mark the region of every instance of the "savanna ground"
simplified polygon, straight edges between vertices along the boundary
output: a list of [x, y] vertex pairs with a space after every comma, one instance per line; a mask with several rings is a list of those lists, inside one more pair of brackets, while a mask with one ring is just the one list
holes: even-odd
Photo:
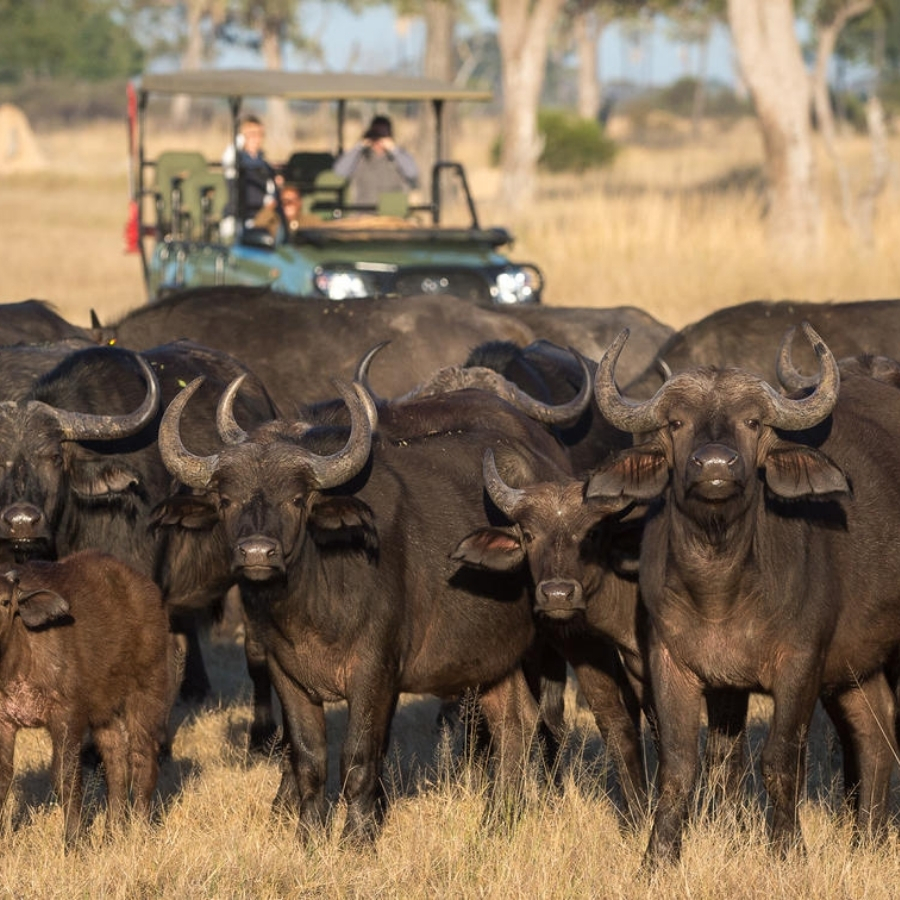
[[[814, 722], [808, 796], [799, 813], [809, 852], [779, 862], [766, 851], [757, 758], [767, 712], [765, 701], [755, 703], [750, 753], [756, 764], [744, 807], [710, 814], [702, 799], [680, 865], [650, 877], [637, 873], [649, 826], [630, 833], [618, 824], [603, 748], [588, 715], [571, 702], [572, 735], [559, 774], [561, 790], [537, 792], [514, 827], [484, 827], [483, 781], [458, 738], [438, 728], [434, 700], [406, 698], [395, 725], [386, 778], [392, 802], [383, 833], [373, 851], [343, 850], [334, 833], [305, 848], [297, 842], [292, 823], [272, 821], [268, 810], [280, 776], [277, 761], [247, 756], [243, 741], [249, 718], [249, 690], [239, 645], [227, 635], [206, 645], [217, 699], [202, 710], [178, 708], [173, 757], [162, 769], [156, 823], [104, 838], [102, 804], [88, 842], [78, 853], [62, 853], [60, 810], [48, 799], [49, 744], [39, 732], [19, 735], [15, 802], [7, 805], [0, 868], [0, 895], [25, 898], [276, 897], [693, 897], [891, 898], [900, 890], [900, 850], [896, 830], [883, 846], [856, 846], [840, 803], [839, 754], [828, 726]], [[866, 299], [898, 296], [900, 261], [893, 250], [900, 240], [900, 180], [893, 169], [877, 205], [872, 242], [861, 242], [841, 221], [834, 175], [822, 159], [824, 246], [820, 256], [792, 263], [769, 250], [761, 221], [760, 141], [751, 121], [708, 127], [701, 141], [668, 140], [665, 147], [626, 146], [611, 170], [580, 176], [543, 177], [539, 202], [515, 223], [507, 220], [494, 202], [498, 176], [485, 164], [494, 130], [480, 122], [465, 123], [456, 154], [467, 164], [483, 222], [509, 224], [518, 237], [513, 256], [538, 262], [546, 274], [548, 304], [589, 306], [636, 305], [677, 328], [727, 304], [758, 298]], [[107, 321], [144, 301], [138, 257], [124, 254], [122, 232], [127, 204], [124, 125], [102, 124], [37, 134], [49, 165], [41, 173], [0, 176], [0, 302], [36, 297], [51, 300], [70, 321], [87, 326], [91, 307]], [[840, 144], [858, 193], [866, 188], [870, 170], [867, 143], [847, 136]], [[333, 748], [341, 732], [343, 710], [328, 709]], [[208, 155], [219, 155], [225, 129], [209, 139]]]

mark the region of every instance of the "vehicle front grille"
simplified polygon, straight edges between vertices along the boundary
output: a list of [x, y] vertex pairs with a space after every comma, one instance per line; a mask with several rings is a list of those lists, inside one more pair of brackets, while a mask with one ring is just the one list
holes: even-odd
[[424, 294], [448, 294], [476, 302], [487, 303], [491, 301], [490, 291], [486, 279], [482, 274], [469, 270], [453, 269], [431, 270], [404, 270], [396, 274], [392, 290], [401, 295], [408, 296]]

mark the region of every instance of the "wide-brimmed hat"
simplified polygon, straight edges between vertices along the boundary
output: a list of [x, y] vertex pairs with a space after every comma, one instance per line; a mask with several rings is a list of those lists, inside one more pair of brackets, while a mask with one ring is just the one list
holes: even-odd
[[373, 140], [392, 137], [392, 124], [390, 118], [380, 115], [374, 117], [364, 135], [364, 139]]

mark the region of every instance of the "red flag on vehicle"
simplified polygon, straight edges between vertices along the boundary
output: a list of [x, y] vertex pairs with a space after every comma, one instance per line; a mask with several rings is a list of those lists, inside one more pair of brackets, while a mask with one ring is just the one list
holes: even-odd
[[136, 253], [140, 251], [140, 232], [138, 204], [136, 200], [129, 201], [128, 218], [123, 230], [126, 253]]
[[127, 85], [127, 98], [128, 158], [129, 167], [128, 171], [130, 198], [128, 212], [128, 218], [124, 227], [125, 253], [136, 253], [140, 251], [140, 217], [137, 196], [135, 155], [137, 151], [136, 133], [137, 119], [137, 97], [133, 82], [129, 81]]

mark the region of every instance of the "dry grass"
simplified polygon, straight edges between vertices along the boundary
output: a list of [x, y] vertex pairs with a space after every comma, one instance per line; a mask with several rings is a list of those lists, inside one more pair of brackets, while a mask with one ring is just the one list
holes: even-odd
[[[650, 879], [637, 872], [648, 829], [633, 834], [620, 830], [609, 798], [602, 747], [585, 713], [579, 713], [562, 791], [537, 797], [514, 829], [485, 829], [480, 778], [435, 727], [434, 702], [410, 699], [401, 708], [391, 753], [390, 776], [394, 801], [376, 852], [341, 850], [333, 835], [306, 849], [297, 842], [291, 825], [271, 821], [268, 811], [280, 774], [274, 761], [247, 760], [241, 747], [249, 715], [241, 654], [227, 642], [210, 648], [220, 703], [200, 712], [186, 711], [161, 782], [158, 822], [105, 840], [97, 827], [84, 851], [63, 855], [60, 810], [46, 802], [48, 745], [40, 734], [20, 737], [15, 812], [8, 809], [0, 874], [0, 894], [11, 897], [74, 898], [484, 897], [690, 897], [887, 898], [896, 896], [900, 867], [896, 833], [885, 846], [854, 846], [845, 816], [841, 816], [832, 738], [818, 725], [810, 779], [810, 800], [801, 811], [809, 855], [778, 862], [766, 852], [759, 804], [701, 819], [689, 832], [683, 863]], [[677, 327], [723, 305], [754, 298], [857, 299], [896, 295], [900, 209], [895, 175], [880, 203], [873, 247], [865, 248], [846, 231], [836, 209], [834, 185], [823, 163], [825, 247], [821, 257], [790, 266], [772, 256], [764, 240], [755, 180], [761, 151], [753, 125], [742, 123], [727, 131], [710, 130], [703, 143], [665, 150], [626, 148], [610, 173], [542, 180], [542, 200], [513, 228], [519, 234], [515, 256], [536, 260], [547, 273], [549, 303], [597, 306], [636, 304]], [[104, 125], [38, 135], [51, 166], [44, 174], [0, 178], [1, 301], [48, 298], [72, 321], [86, 326], [91, 306], [105, 319], [144, 302], [138, 257], [124, 255], [122, 233], [127, 204], [124, 126]], [[469, 126], [460, 146], [487, 224], [505, 220], [493, 203], [497, 176], [485, 164], [491, 134]], [[847, 138], [843, 148], [861, 188], [868, 173], [865, 142]], [[754, 745], [757, 750], [766, 708], [756, 708]], [[329, 710], [329, 722], [340, 731], [342, 712]]]

